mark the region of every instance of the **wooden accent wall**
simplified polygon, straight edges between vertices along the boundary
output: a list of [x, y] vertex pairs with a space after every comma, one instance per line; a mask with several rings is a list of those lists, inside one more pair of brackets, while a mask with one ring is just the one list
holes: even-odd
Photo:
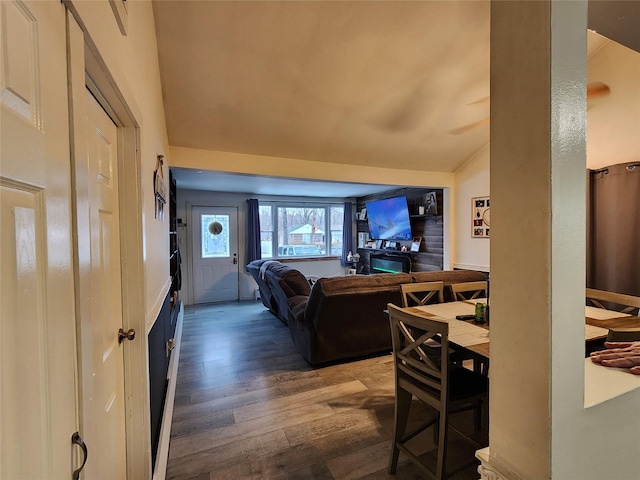
[[[406, 195], [409, 209], [413, 237], [422, 237], [419, 251], [411, 253], [412, 261], [412, 271], [434, 271], [443, 269], [444, 238], [443, 231], [443, 194], [442, 189], [428, 188], [401, 188], [378, 194], [357, 198], [357, 212], [365, 207], [365, 202]], [[437, 215], [419, 215], [418, 207], [423, 204], [424, 195], [430, 192], [436, 192], [436, 198], [438, 207]], [[368, 269], [369, 260], [367, 253], [376, 250], [368, 249], [357, 249], [362, 257], [361, 265]], [[366, 221], [357, 221], [357, 232], [368, 232], [368, 225]], [[409, 249], [411, 242], [404, 242]]]

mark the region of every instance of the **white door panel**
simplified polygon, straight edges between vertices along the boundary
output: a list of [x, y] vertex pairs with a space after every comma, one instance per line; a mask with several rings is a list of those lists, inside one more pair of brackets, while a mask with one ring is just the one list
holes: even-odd
[[239, 275], [238, 254], [237, 209], [228, 207], [192, 207], [192, 222], [193, 281], [194, 303], [233, 301], [239, 299], [238, 288]]
[[0, 479], [70, 479], [73, 467], [71, 437], [76, 430], [75, 339], [70, 198], [71, 198], [67, 90], [65, 10], [61, 2], [1, 1], [0, 14], [2, 80], [0, 88], [1, 132], [0, 201]]
[[83, 434], [85, 441], [96, 454], [90, 455], [85, 468], [85, 478], [126, 478], [126, 452], [123, 348], [127, 345], [119, 341], [118, 331], [122, 328], [122, 307], [117, 154], [118, 131], [116, 126], [87, 89], [86, 94], [86, 119], [87, 159], [77, 171], [86, 168], [89, 222], [90, 252], [89, 283], [81, 283], [78, 287], [79, 297], [90, 299], [89, 318], [81, 319], [81, 335], [91, 341], [82, 345], [81, 354], [83, 364], [91, 368], [83, 368], [82, 386], [83, 394]]

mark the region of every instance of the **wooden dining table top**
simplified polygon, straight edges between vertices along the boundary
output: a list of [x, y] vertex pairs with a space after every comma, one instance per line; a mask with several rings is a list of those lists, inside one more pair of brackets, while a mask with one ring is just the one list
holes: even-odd
[[488, 324], [477, 324], [472, 321], [464, 321], [455, 319], [457, 315], [470, 315], [475, 313], [475, 301], [456, 301], [413, 307], [409, 307], [407, 310], [417, 315], [427, 318], [432, 318], [449, 323], [449, 342], [455, 348], [462, 348], [482, 360], [488, 360], [490, 355], [489, 329]]
[[[489, 325], [477, 323], [473, 320], [465, 321], [456, 319], [456, 315], [471, 315], [475, 313], [475, 303], [487, 300], [481, 298], [472, 300], [449, 302], [413, 307], [409, 307], [407, 310], [417, 315], [449, 322], [449, 342], [455, 347], [462, 348], [479, 358], [488, 360], [490, 356], [490, 348]], [[606, 338], [609, 328], [640, 328], [640, 317], [590, 306], [585, 306], [585, 341], [594, 341]]]

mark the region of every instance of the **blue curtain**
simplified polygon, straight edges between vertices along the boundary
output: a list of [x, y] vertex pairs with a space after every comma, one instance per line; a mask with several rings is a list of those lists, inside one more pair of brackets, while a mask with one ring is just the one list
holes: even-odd
[[347, 264], [346, 259], [349, 252], [354, 253], [353, 236], [352, 202], [345, 202], [344, 205], [343, 228], [342, 245], [341, 265], [346, 266]]
[[257, 259], [261, 259], [260, 219], [259, 221], [259, 204], [258, 199], [247, 199], [247, 223], [245, 241], [245, 248], [246, 262], [247, 264]]

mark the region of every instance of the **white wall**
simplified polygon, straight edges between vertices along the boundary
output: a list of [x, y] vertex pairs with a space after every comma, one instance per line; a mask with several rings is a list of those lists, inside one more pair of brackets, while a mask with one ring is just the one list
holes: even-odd
[[489, 271], [490, 261], [490, 238], [475, 238], [471, 237], [472, 223], [472, 209], [471, 198], [490, 195], [490, 149], [488, 144], [456, 171], [454, 183], [454, 198], [453, 233], [452, 263], [454, 268], [464, 268]]
[[[246, 206], [246, 200], [250, 198], [257, 198], [262, 201], [282, 201], [299, 202], [341, 203], [348, 199], [336, 198], [326, 198], [318, 199], [312, 198], [264, 196], [248, 193], [225, 193], [182, 189], [178, 188], [177, 195], [177, 218], [181, 219], [184, 225], [190, 217], [190, 207], [195, 206], [213, 206], [234, 207], [238, 208], [238, 235], [239, 249], [238, 254], [240, 266], [239, 293], [240, 300], [249, 300], [254, 298], [254, 292], [257, 286], [251, 275], [247, 273], [243, 267], [246, 263], [245, 256]], [[193, 298], [191, 293], [192, 269], [191, 225], [184, 227], [178, 227], [178, 239], [182, 257], [182, 276], [183, 280], [182, 297], [186, 304], [190, 304]], [[286, 262], [306, 275], [327, 276], [333, 276], [345, 274], [345, 270], [337, 259], [318, 260], [291, 261], [287, 260]]]

